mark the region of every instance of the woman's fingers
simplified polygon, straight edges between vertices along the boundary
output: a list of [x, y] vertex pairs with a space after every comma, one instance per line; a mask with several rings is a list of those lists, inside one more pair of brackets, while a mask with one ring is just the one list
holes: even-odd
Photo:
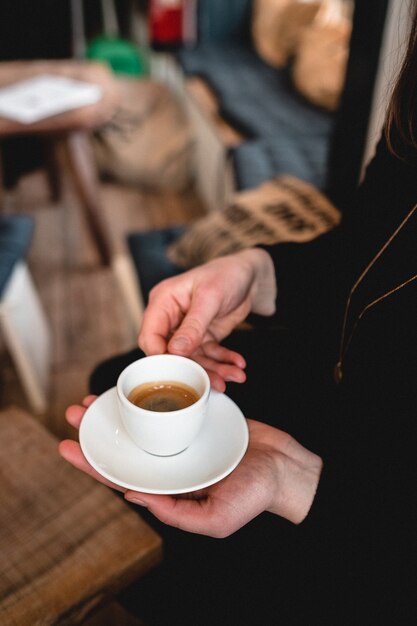
[[164, 523], [189, 532], [204, 534], [211, 534], [210, 519], [210, 514], [212, 506], [210, 499], [202, 498], [179, 498], [170, 496], [147, 494], [128, 490], [125, 494], [125, 499], [130, 502], [148, 508], [152, 514]]
[[202, 346], [202, 350], [206, 356], [210, 357], [219, 362], [228, 363], [233, 364], [242, 369], [246, 368], [246, 362], [243, 356], [239, 353], [235, 351], [229, 349], [221, 345], [215, 341], [206, 341]]
[[246, 379], [246, 375], [244, 371], [235, 365], [220, 363], [204, 355], [197, 355], [199, 356], [193, 357], [207, 372], [211, 378], [218, 377], [225, 382], [232, 382], [243, 383]]
[[93, 403], [97, 396], [93, 395], [87, 395], [83, 400], [81, 405], [72, 405], [67, 408], [65, 414], [67, 420], [70, 425], [77, 429], [79, 429], [81, 422], [87, 408]]
[[226, 387], [226, 382], [244, 383], [246, 379], [246, 375], [243, 369], [246, 365], [245, 359], [238, 353], [221, 346], [216, 341], [211, 341], [203, 344], [199, 351], [193, 355], [193, 359], [199, 363], [208, 373], [213, 388], [217, 391], [224, 392]]

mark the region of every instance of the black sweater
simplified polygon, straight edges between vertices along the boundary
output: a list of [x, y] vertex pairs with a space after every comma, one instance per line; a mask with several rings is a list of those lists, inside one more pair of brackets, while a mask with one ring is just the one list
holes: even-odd
[[[288, 244], [267, 248], [274, 260], [278, 283], [277, 316], [279, 323], [292, 328], [301, 340], [304, 360], [311, 375], [311, 406], [315, 427], [305, 443], [323, 457], [324, 467], [315, 500], [307, 519], [296, 528], [295, 549], [291, 554], [296, 584], [287, 586], [304, 594], [302, 616], [311, 618], [310, 624], [327, 614], [340, 623], [340, 606], [346, 606], [346, 624], [414, 623], [417, 616], [417, 596], [413, 587], [417, 524], [417, 498], [414, 481], [417, 474], [417, 280], [372, 307], [357, 325], [344, 358], [344, 376], [340, 386], [333, 382], [333, 366], [337, 362], [343, 315], [349, 291], [363, 270], [417, 201], [417, 170], [415, 156], [403, 161], [393, 156], [382, 139], [352, 206], [337, 229], [307, 244]], [[389, 247], [364, 278], [353, 296], [346, 331], [349, 336], [359, 314], [368, 303], [417, 273], [417, 211]]]

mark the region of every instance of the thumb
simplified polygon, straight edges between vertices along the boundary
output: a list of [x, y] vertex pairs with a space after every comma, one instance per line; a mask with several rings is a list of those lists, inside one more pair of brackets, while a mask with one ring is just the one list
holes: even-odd
[[206, 499], [179, 498], [168, 495], [158, 495], [142, 493], [128, 490], [124, 496], [126, 500], [133, 503], [147, 508], [154, 516], [165, 524], [169, 525], [188, 532], [200, 534], [211, 534], [214, 529], [215, 520], [211, 521], [210, 510], [212, 507], [211, 501]]
[[184, 318], [181, 324], [171, 338], [168, 344], [168, 352], [188, 356], [195, 352], [203, 342], [208, 329], [211, 323], [218, 313], [218, 304], [214, 298], [201, 297], [191, 304], [190, 309]]

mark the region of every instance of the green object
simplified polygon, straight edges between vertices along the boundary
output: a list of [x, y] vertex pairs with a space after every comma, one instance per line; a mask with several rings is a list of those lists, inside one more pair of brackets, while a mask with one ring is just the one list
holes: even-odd
[[115, 74], [123, 74], [133, 76], [141, 76], [149, 74], [148, 61], [146, 52], [138, 49], [135, 45], [118, 37], [105, 35], [94, 38], [87, 46], [87, 58], [94, 60], [104, 61], [108, 63]]

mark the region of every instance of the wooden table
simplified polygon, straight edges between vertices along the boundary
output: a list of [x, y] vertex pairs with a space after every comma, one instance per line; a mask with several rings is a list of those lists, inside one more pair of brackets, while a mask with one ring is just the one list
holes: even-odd
[[[43, 75], [51, 75], [78, 80], [98, 85], [103, 95], [98, 102], [60, 113], [32, 123], [26, 124], [0, 116], [0, 142], [12, 137], [35, 136], [43, 139], [48, 178], [55, 200], [60, 196], [63, 171], [68, 173], [76, 191], [89, 229], [103, 264], [110, 265], [112, 258], [112, 251], [110, 237], [103, 215], [100, 194], [97, 168], [89, 138], [92, 132], [111, 120], [120, 103], [120, 94], [117, 82], [110, 70], [105, 64], [92, 61], [80, 61], [72, 59], [44, 60], [4, 61], [0, 62], [0, 87], [6, 87], [28, 79]], [[1, 191], [1, 175], [0, 171], [0, 193]]]
[[121, 588], [143, 575], [161, 560], [161, 539], [127, 504], [109, 489], [73, 468], [58, 456], [57, 441], [34, 417], [19, 409], [11, 407], [0, 412], [0, 625], [5, 626], [19, 626], [79, 624], [97, 607], [114, 597]]

